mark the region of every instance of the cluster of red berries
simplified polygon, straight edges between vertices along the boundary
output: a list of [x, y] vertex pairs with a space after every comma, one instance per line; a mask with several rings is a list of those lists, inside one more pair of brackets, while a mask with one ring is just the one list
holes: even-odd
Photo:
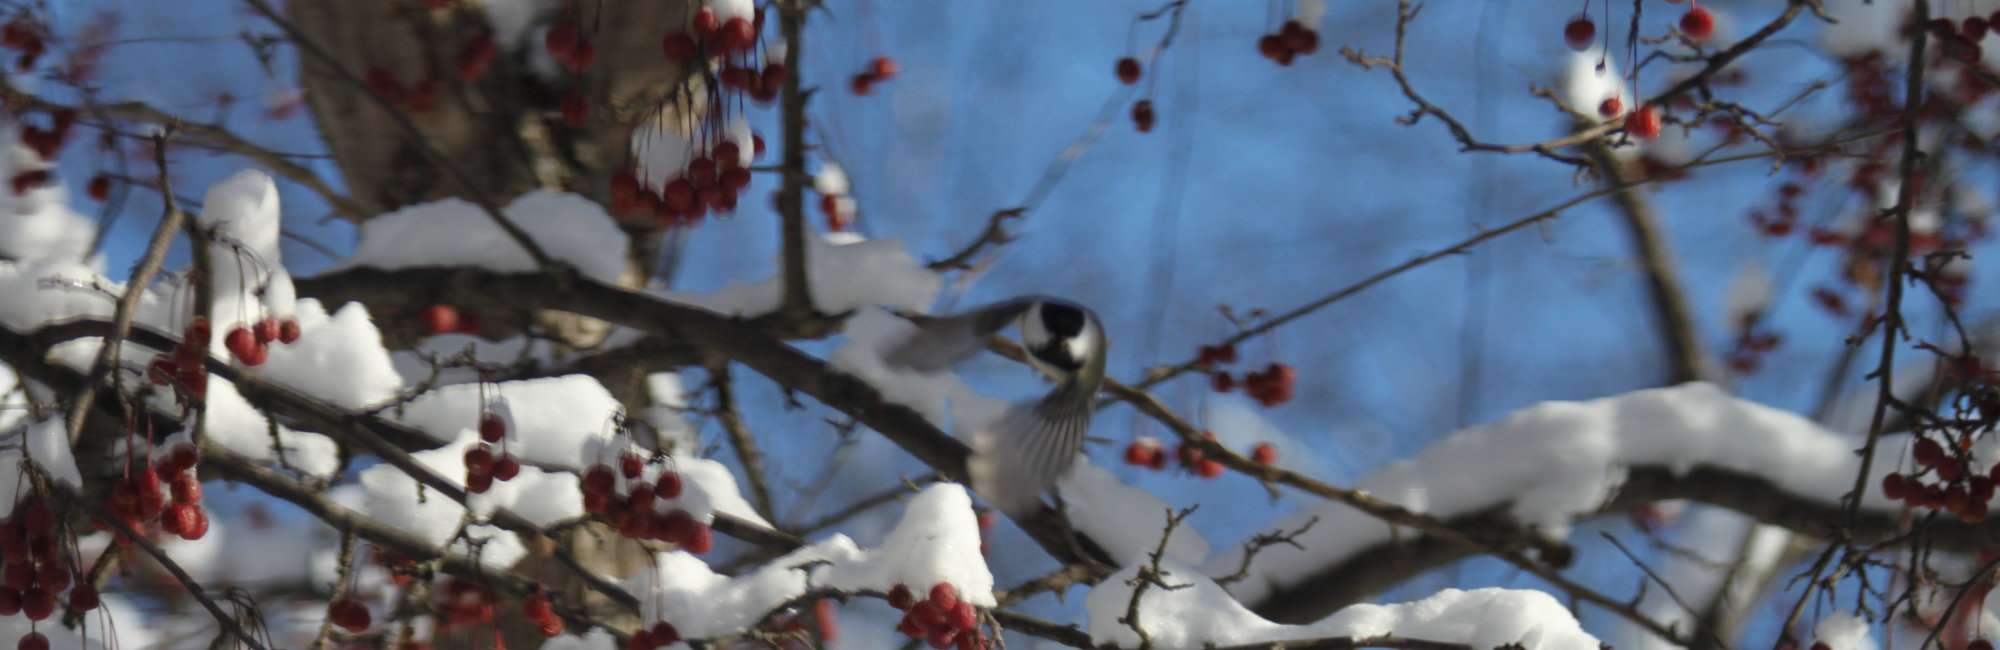
[[267, 360], [268, 345], [274, 341], [284, 344], [295, 343], [301, 337], [301, 329], [297, 320], [288, 318], [281, 320], [269, 315], [248, 326], [240, 325], [233, 328], [225, 335], [224, 344], [234, 358], [247, 366], [259, 366]]
[[[210, 521], [201, 506], [203, 492], [196, 469], [198, 454], [192, 444], [183, 442], [174, 445], [160, 454], [156, 462], [140, 463], [136, 471], [128, 469], [124, 477], [113, 485], [108, 500], [109, 511], [121, 522], [132, 530], [140, 530], [147, 523], [157, 519], [161, 531], [189, 540], [201, 539], [209, 529]], [[167, 483], [167, 489], [162, 488], [163, 478]]]
[[182, 338], [170, 353], [157, 356], [149, 363], [147, 375], [152, 384], [162, 386], [172, 385], [180, 398], [189, 402], [196, 402], [203, 399], [208, 375], [205, 366], [212, 334], [206, 318], [197, 317], [184, 328]]
[[1977, 64], [1984, 53], [1980, 43], [1991, 29], [2000, 24], [2000, 11], [1994, 11], [1990, 17], [1977, 15], [1970, 16], [1960, 21], [1944, 18], [1933, 18], [1924, 25], [1928, 31], [1942, 42], [1944, 52], [1966, 63]]
[[898, 626], [898, 630], [911, 638], [926, 641], [930, 647], [939, 650], [955, 647], [959, 650], [975, 650], [987, 647], [987, 640], [979, 625], [977, 612], [970, 602], [961, 599], [952, 584], [940, 582], [931, 588], [925, 601], [917, 601], [909, 587], [898, 583], [888, 592], [887, 599], [892, 607], [906, 612]]
[[737, 15], [724, 21], [710, 7], [702, 7], [691, 16], [689, 30], [667, 34], [662, 41], [663, 52], [670, 61], [684, 62], [695, 58], [699, 47], [705, 46], [712, 55], [729, 55], [735, 53], [748, 53], [755, 48], [764, 20], [763, 11], [757, 10], [749, 20]]
[[[94, 610], [100, 605], [100, 598], [96, 588], [77, 573], [70, 550], [75, 543], [66, 540], [59, 519], [42, 493], [31, 493], [17, 503], [12, 516], [0, 527], [0, 555], [5, 555], [4, 580], [0, 580], [0, 616], [25, 615], [30, 621], [39, 622], [53, 615], [59, 599], [67, 589], [69, 609], [78, 612]], [[32, 633], [21, 640], [23, 648], [40, 635]], [[46, 648], [47, 640], [39, 641]]]
[[24, 71], [32, 68], [41, 55], [46, 52], [46, 43], [41, 33], [41, 28], [25, 15], [20, 15], [0, 27], [0, 48], [19, 53], [16, 63], [18, 69]]
[[530, 622], [535, 624], [539, 632], [546, 638], [551, 638], [564, 632], [564, 624], [554, 611], [553, 603], [548, 594], [537, 585], [534, 590], [522, 603], [522, 614]]
[[[1142, 436], [1129, 444], [1125, 451], [1124, 460], [1126, 464], [1156, 470], [1165, 470], [1169, 457], [1160, 441], [1152, 437]], [[1225, 468], [1219, 461], [1208, 459], [1198, 447], [1182, 442], [1176, 449], [1174, 454], [1183, 468], [1202, 478], [1214, 478], [1220, 476]], [[1258, 464], [1271, 465], [1277, 461], [1277, 450], [1270, 442], [1259, 442], [1251, 449], [1251, 459]], [[1204, 435], [1211, 440], [1215, 439], [1214, 433], [1205, 431]]]
[[392, 105], [416, 113], [428, 112], [436, 107], [440, 94], [440, 83], [435, 79], [428, 79], [412, 84], [405, 85], [392, 70], [382, 66], [371, 66], [364, 71], [363, 78], [364, 85], [373, 93]]
[[[1274, 407], [1290, 401], [1295, 395], [1295, 370], [1287, 364], [1273, 362], [1260, 371], [1252, 371], [1245, 373], [1240, 381], [1225, 371], [1210, 370], [1211, 386], [1217, 392], [1231, 392], [1240, 384], [1247, 394], [1265, 407]], [[1200, 346], [1195, 364], [1205, 369], [1236, 362], [1238, 358], [1234, 347], [1228, 343], [1212, 346]]]
[[1319, 40], [1317, 32], [1296, 20], [1287, 20], [1277, 32], [1263, 35], [1257, 40], [1257, 47], [1260, 55], [1283, 66], [1290, 66], [1296, 57], [1310, 55], [1317, 51]]
[[428, 334], [433, 336], [450, 333], [458, 333], [476, 335], [481, 331], [480, 324], [476, 314], [461, 312], [449, 305], [439, 304], [426, 308], [422, 315], [423, 322]]
[[[1946, 511], [1969, 523], [1978, 523], [1985, 519], [1989, 511], [1988, 503], [1995, 494], [1996, 481], [2000, 481], [2000, 463], [1983, 473], [1971, 466], [1965, 458], [1947, 453], [1943, 445], [1930, 437], [1919, 437], [1912, 447], [1912, 458], [1919, 467], [1918, 472], [1907, 476], [1901, 473], [1889, 473], [1882, 481], [1883, 494], [1893, 500], [1903, 501], [1912, 506]], [[1969, 448], [1970, 438], [1966, 437], [1960, 448]], [[1922, 477], [1928, 473], [1936, 482], [1927, 482]]]
[[871, 94], [873, 85], [893, 79], [899, 72], [900, 68], [896, 61], [886, 56], [877, 56], [871, 60], [863, 70], [852, 77], [850, 81], [850, 89], [856, 96], [865, 96]]
[[775, 61], [766, 61], [760, 70], [752, 67], [733, 65], [725, 67], [719, 72], [719, 79], [723, 87], [741, 91], [759, 103], [768, 103], [775, 100], [788, 76], [788, 69], [783, 62]]
[[[1792, 200], [1799, 195], [1795, 192], [1781, 193], [1773, 216], [1762, 209], [1754, 209], [1750, 211], [1747, 218], [1763, 236], [1773, 238], [1781, 238], [1789, 235], [1796, 230], [1799, 214]], [[1796, 188], [1796, 185], [1787, 184], [1788, 187]]]
[[[53, 160], [64, 144], [68, 141], [78, 117], [76, 110], [65, 108], [49, 111], [49, 128], [43, 128], [31, 125], [23, 125], [20, 134], [20, 142], [45, 160]], [[18, 175], [12, 183], [18, 188], [24, 184]], [[41, 181], [35, 182], [30, 185], [41, 185], [47, 182], [47, 176], [43, 176]], [[23, 190], [16, 189], [17, 194]], [[39, 170], [46, 174], [46, 170]]]
[[[751, 175], [743, 155], [743, 143], [724, 139], [692, 159], [656, 192], [643, 186], [634, 173], [628, 171], [614, 176], [611, 183], [612, 211], [621, 214], [650, 215], [659, 226], [690, 226], [711, 213], [729, 213], [736, 208], [741, 194], [751, 182]], [[760, 157], [764, 149], [762, 138], [752, 134], [749, 159]]]
[[[481, 442], [466, 452], [464, 459], [466, 466], [466, 490], [471, 493], [483, 493], [490, 489], [495, 481], [508, 482], [519, 474], [521, 467], [519, 459], [505, 449], [505, 441], [508, 430], [505, 420], [496, 413], [488, 411], [482, 414], [478, 426]], [[493, 445], [501, 445], [500, 453], [496, 457]]]
[[372, 626], [372, 613], [365, 604], [352, 597], [344, 597], [330, 603], [327, 615], [329, 621], [333, 624], [354, 633], [364, 632]]
[[484, 75], [498, 55], [498, 47], [491, 34], [481, 33], [461, 47], [454, 58], [454, 64], [460, 79], [467, 82], [475, 81]]
[[649, 627], [643, 628], [631, 635], [627, 641], [626, 650], [653, 650], [680, 642], [681, 638], [677, 628], [663, 620], [655, 623]]
[[[620, 456], [617, 470], [601, 462], [585, 472], [582, 487], [584, 511], [604, 519], [622, 535], [639, 540], [649, 539], [676, 544], [695, 554], [705, 554], [713, 547], [713, 533], [709, 525], [699, 521], [686, 511], [676, 508], [662, 513], [660, 503], [680, 498], [683, 488], [682, 477], [672, 470], [662, 470], [653, 485], [641, 480], [646, 463], [637, 453], [627, 452]], [[618, 493], [622, 481], [624, 493]]]
[[[1651, 140], [1659, 137], [1662, 131], [1662, 118], [1657, 108], [1649, 103], [1639, 107], [1625, 116], [1623, 127], [1627, 133], [1642, 140]], [[1600, 114], [1604, 108], [1601, 104], [1600, 109]]]

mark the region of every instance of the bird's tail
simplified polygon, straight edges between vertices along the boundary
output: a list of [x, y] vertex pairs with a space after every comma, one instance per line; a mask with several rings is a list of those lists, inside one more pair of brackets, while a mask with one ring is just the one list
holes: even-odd
[[1040, 499], [1074, 464], [1088, 429], [1091, 412], [1087, 403], [1080, 410], [1049, 400], [1015, 403], [995, 421], [977, 429], [972, 436], [973, 455], [967, 462], [973, 489], [996, 507], [1012, 515], [1026, 514], [1040, 504]]

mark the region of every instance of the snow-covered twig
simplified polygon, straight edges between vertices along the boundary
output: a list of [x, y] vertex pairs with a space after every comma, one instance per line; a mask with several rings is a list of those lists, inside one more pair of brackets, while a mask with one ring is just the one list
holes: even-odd
[[1177, 512], [1169, 511], [1166, 516], [1166, 522], [1158, 545], [1149, 555], [1149, 564], [1138, 568], [1134, 576], [1127, 583], [1131, 588], [1131, 596], [1124, 615], [1117, 620], [1132, 630], [1140, 640], [1140, 650], [1150, 650], [1152, 643], [1151, 635], [1144, 628], [1140, 619], [1142, 596], [1151, 588], [1156, 587], [1163, 590], [1170, 591], [1187, 588], [1189, 584], [1170, 584], [1164, 580], [1168, 574], [1161, 566], [1170, 540], [1175, 530], [1196, 508], [1190, 507]]
[[1310, 517], [1304, 524], [1288, 532], [1281, 529], [1255, 534], [1246, 544], [1239, 569], [1231, 574], [1215, 578], [1217, 584], [1225, 586], [1247, 577], [1258, 552], [1268, 547], [1280, 544], [1288, 545], [1301, 550], [1305, 549], [1297, 541], [1298, 537], [1306, 533], [1319, 522], [1319, 517]]

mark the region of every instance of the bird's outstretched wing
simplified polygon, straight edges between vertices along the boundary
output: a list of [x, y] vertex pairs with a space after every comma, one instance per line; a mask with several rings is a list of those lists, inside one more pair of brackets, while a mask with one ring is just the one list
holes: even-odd
[[928, 373], [943, 370], [969, 358], [984, 348], [987, 338], [1003, 329], [1040, 298], [1034, 297], [1021, 297], [994, 303], [958, 314], [928, 319], [920, 324], [915, 334], [891, 348], [883, 359], [890, 367], [905, 368]]
[[1068, 472], [1078, 457], [1091, 420], [1091, 410], [1086, 402], [1081, 409], [1071, 404], [1045, 399], [1014, 404], [995, 421], [976, 430], [972, 438], [973, 454], [967, 463], [973, 490], [1009, 515], [1023, 515], [1040, 504], [1040, 497]]

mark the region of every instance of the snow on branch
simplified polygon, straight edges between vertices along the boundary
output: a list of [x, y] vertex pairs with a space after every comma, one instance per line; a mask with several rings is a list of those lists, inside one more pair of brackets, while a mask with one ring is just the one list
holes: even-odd
[[[1827, 518], [1859, 468], [1858, 439], [1828, 431], [1801, 416], [1736, 398], [1707, 383], [1691, 383], [1676, 387], [1646, 390], [1584, 402], [1550, 402], [1519, 411], [1495, 423], [1461, 431], [1439, 441], [1414, 458], [1396, 462], [1361, 480], [1356, 487], [1380, 499], [1440, 518], [1473, 516], [1496, 508], [1544, 535], [1563, 537], [1576, 518], [1600, 511], [1634, 477], [1654, 482], [1666, 477], [1636, 476], [1628, 470], [1636, 466], [1661, 467], [1674, 477], [1700, 471], [1758, 478], [1796, 502], [1819, 506]], [[1312, 578], [1367, 549], [1393, 540], [1391, 526], [1343, 505], [1330, 504], [1295, 514], [1274, 526], [1291, 529], [1316, 516], [1321, 521], [1296, 540], [1303, 550], [1286, 546], [1268, 547], [1250, 562], [1251, 578], [1233, 586], [1236, 595], [1251, 603]], [[1228, 550], [1204, 564], [1207, 575], [1229, 575], [1242, 566], [1241, 550]], [[1904, 454], [1900, 444], [1879, 449], [1870, 485], [1895, 468]], [[1895, 504], [1872, 490], [1862, 502], [1869, 511], [1891, 510]]]

